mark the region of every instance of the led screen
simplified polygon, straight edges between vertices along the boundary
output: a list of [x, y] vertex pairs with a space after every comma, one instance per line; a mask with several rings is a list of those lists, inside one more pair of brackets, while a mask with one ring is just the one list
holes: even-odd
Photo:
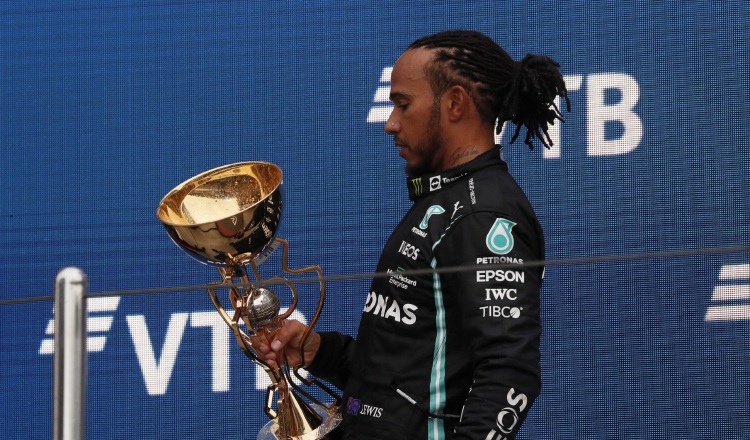
[[[413, 39], [442, 30], [462, 28], [484, 31], [518, 60], [528, 53], [546, 54], [561, 63], [573, 108], [564, 123], [552, 129], [553, 148], [528, 150], [521, 141], [510, 145], [511, 129], [498, 136], [510, 169], [530, 198], [545, 231], [548, 263], [542, 294], [544, 332], [542, 342], [543, 390], [518, 438], [528, 439], [743, 439], [750, 430], [750, 263], [746, 248], [750, 231], [750, 61], [750, 7], [743, 1], [641, 2], [350, 2], [120, 1], [5, 1], [0, 6], [0, 190], [0, 300], [51, 297], [56, 273], [65, 266], [81, 267], [89, 279], [87, 438], [253, 438], [264, 423], [265, 375], [244, 357], [204, 290], [190, 288], [219, 280], [218, 271], [194, 260], [173, 244], [155, 215], [159, 200], [176, 185], [203, 171], [234, 162], [267, 160], [283, 169], [283, 213], [278, 234], [289, 241], [291, 267], [319, 264], [328, 276], [326, 305], [317, 328], [355, 334], [381, 247], [409, 205], [402, 160], [382, 127], [391, 109], [387, 98], [392, 64]], [[46, 439], [52, 436], [53, 301], [47, 300], [0, 305], [0, 437]], [[313, 282], [300, 287], [299, 319], [310, 318], [320, 289]], [[270, 275], [280, 264], [276, 254], [261, 266]]]

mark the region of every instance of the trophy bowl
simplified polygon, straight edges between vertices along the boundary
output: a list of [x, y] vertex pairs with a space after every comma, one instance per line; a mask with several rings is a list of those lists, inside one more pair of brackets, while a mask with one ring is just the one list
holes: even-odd
[[174, 242], [194, 258], [203, 263], [216, 266], [224, 266], [230, 258], [237, 264], [243, 264], [254, 260], [273, 243], [280, 222], [282, 209], [282, 171], [277, 165], [264, 162], [241, 162], [215, 168], [193, 177], [177, 186], [162, 199], [157, 210], [157, 216]]

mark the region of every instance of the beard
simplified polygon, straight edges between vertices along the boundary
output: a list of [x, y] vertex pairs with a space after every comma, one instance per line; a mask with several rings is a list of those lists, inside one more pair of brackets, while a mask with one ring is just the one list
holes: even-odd
[[436, 159], [437, 153], [443, 149], [444, 141], [440, 124], [440, 107], [437, 100], [433, 106], [430, 118], [427, 125], [427, 136], [411, 147], [411, 151], [415, 158], [414, 163], [405, 165], [405, 173], [410, 176], [418, 176], [432, 173], [437, 171]]

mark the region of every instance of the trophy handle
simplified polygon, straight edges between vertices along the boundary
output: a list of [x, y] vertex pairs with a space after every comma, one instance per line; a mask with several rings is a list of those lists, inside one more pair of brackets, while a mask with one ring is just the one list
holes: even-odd
[[[288, 242], [284, 239], [276, 237], [275, 241], [283, 245], [282, 262], [282, 269], [284, 272], [297, 275], [315, 271], [318, 279], [320, 290], [317, 307], [304, 332], [301, 339], [301, 354], [302, 365], [305, 365], [304, 350], [303, 351], [310, 333], [316, 324], [322, 312], [323, 306], [325, 300], [326, 290], [324, 276], [322, 269], [316, 265], [297, 269], [293, 269], [288, 266], [288, 254], [289, 246]], [[294, 293], [296, 300], [296, 290], [290, 285]]]
[[[289, 242], [282, 238], [277, 237], [273, 240], [283, 247], [281, 262], [281, 268], [284, 272], [295, 275], [305, 274], [311, 272], [315, 272], [318, 278], [318, 284], [320, 288], [320, 294], [318, 297], [318, 304], [313, 315], [302, 334], [300, 345], [300, 360], [301, 365], [305, 365], [305, 352], [304, 348], [310, 335], [322, 312], [325, 301], [326, 291], [325, 278], [323, 274], [323, 269], [319, 266], [310, 266], [294, 269], [289, 267]], [[291, 368], [295, 378], [301, 382], [308, 386], [315, 385], [324, 391], [334, 399], [331, 407], [341, 405], [341, 397], [330, 388], [314, 377], [306, 378], [299, 371], [303, 366], [296, 366]], [[288, 318], [296, 307], [298, 295], [296, 287], [289, 280], [279, 277], [275, 277], [266, 281], [270, 282], [273, 281], [285, 283], [293, 293], [294, 301], [285, 314], [279, 316], [282, 320]], [[297, 385], [287, 372], [285, 372], [288, 383], [297, 391], [313, 402], [318, 402], [306, 390]], [[260, 281], [261, 277], [257, 265], [253, 261], [250, 265], [256, 278]], [[287, 365], [286, 358], [283, 362]]]

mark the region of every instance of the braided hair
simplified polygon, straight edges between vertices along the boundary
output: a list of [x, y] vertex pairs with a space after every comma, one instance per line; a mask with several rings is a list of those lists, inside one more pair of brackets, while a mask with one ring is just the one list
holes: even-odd
[[570, 104], [565, 83], [557, 62], [547, 56], [528, 54], [519, 62], [514, 61], [510, 55], [490, 38], [480, 32], [463, 30], [442, 32], [416, 40], [407, 49], [423, 48], [436, 49], [435, 57], [425, 68], [436, 102], [452, 85], [459, 85], [466, 89], [483, 119], [493, 125], [497, 122], [497, 134], [502, 128], [503, 122], [510, 120], [517, 125], [511, 143], [518, 138], [521, 126], [525, 126], [527, 130], [524, 143], [533, 150], [532, 138], [537, 137], [545, 147], [550, 148], [552, 141], [547, 130], [557, 118], [564, 123], [562, 115], [554, 101], [557, 96], [563, 97], [567, 104], [566, 109], [570, 113]]

